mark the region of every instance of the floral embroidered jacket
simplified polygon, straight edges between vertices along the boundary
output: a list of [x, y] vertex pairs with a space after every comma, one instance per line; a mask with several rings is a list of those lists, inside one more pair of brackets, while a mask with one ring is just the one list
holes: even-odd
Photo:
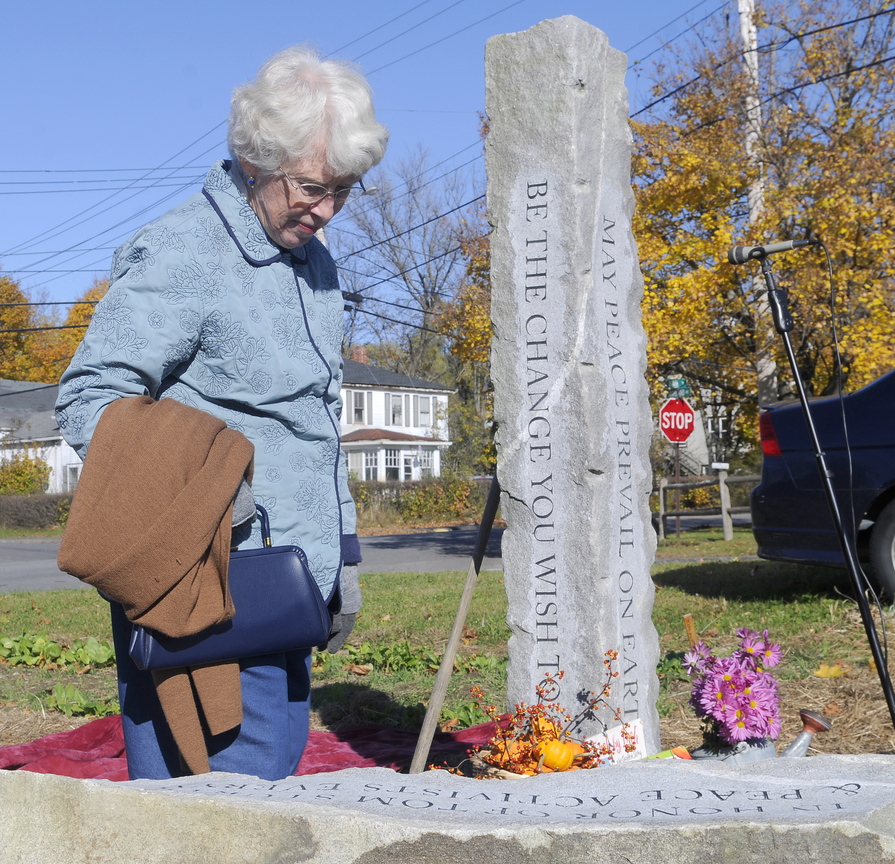
[[[56, 412], [61, 433], [83, 459], [102, 410], [116, 398], [134, 395], [176, 399], [221, 418], [255, 444], [254, 496], [269, 511], [274, 545], [295, 543], [303, 548], [326, 598], [341, 571], [343, 535], [347, 548], [356, 547], [354, 505], [347, 487], [347, 466], [340, 444], [343, 301], [333, 260], [317, 238], [287, 254], [270, 242], [258, 219], [231, 179], [228, 162], [219, 162], [208, 173], [202, 190], [138, 232], [114, 254], [109, 292], [97, 306], [90, 326], [61, 382]], [[260, 544], [257, 523], [244, 546]]]

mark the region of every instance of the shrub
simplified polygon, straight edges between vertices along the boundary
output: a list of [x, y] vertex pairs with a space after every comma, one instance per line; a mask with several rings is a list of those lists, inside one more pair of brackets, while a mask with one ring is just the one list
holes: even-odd
[[35, 495], [0, 495], [0, 527], [15, 529], [40, 529], [51, 528], [64, 523], [61, 518], [66, 514], [71, 501], [71, 494], [37, 494]]
[[51, 468], [42, 460], [25, 451], [21, 451], [13, 454], [11, 458], [0, 462], [0, 495], [26, 495], [44, 492], [48, 486]]
[[703, 486], [692, 489], [683, 491], [681, 495], [681, 503], [683, 508], [707, 508], [720, 506], [720, 492], [718, 486]]
[[440, 477], [411, 483], [389, 482], [352, 481], [349, 485], [357, 507], [359, 522], [366, 527], [382, 527], [399, 522], [407, 523], [474, 518], [480, 517], [485, 505], [490, 481], [450, 477]]
[[473, 483], [469, 480], [439, 478], [420, 482], [404, 488], [396, 502], [398, 511], [404, 520], [410, 521], [437, 518], [461, 518], [471, 514], [469, 501], [472, 491]]

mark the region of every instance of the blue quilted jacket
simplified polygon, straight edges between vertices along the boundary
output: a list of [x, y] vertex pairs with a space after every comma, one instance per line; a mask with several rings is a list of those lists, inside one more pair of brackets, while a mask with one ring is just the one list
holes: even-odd
[[[317, 238], [287, 254], [271, 243], [256, 216], [231, 179], [228, 162], [220, 162], [208, 172], [202, 190], [135, 234], [114, 255], [109, 291], [96, 308], [90, 327], [61, 381], [56, 417], [62, 434], [83, 459], [103, 408], [119, 397], [135, 395], [174, 399], [216, 415], [255, 444], [254, 496], [270, 513], [274, 545], [293, 543], [302, 547], [326, 598], [340, 573], [343, 537], [348, 548], [355, 547], [355, 510], [347, 485], [347, 467], [340, 443], [343, 303], [334, 262]], [[260, 544], [257, 525], [243, 547]]]

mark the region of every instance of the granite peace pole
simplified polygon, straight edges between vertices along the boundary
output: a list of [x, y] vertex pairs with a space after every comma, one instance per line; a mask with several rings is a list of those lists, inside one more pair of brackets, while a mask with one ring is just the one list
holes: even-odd
[[488, 181], [487, 208], [491, 225], [492, 362], [497, 430], [498, 470], [506, 528], [502, 551], [509, 603], [508, 703], [535, 701], [535, 685], [562, 670], [558, 699], [575, 714], [580, 693], [602, 689], [604, 651], [618, 651], [609, 708], [581, 729], [588, 735], [613, 725], [615, 710], [624, 721], [642, 720], [646, 748], [654, 752], [661, 746], [656, 703], [658, 640], [651, 619], [654, 591], [649, 572], [656, 546], [647, 506], [651, 482], [648, 455], [652, 424], [645, 378], [645, 338], [641, 321], [642, 282], [631, 224], [634, 203], [630, 180], [631, 138], [625, 82], [626, 59], [599, 30], [572, 16], [542, 22], [526, 32], [492, 37], [486, 48], [486, 109], [490, 124], [485, 146]]

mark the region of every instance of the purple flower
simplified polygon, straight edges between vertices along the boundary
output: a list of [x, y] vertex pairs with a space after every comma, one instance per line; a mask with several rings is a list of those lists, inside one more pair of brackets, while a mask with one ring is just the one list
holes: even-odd
[[766, 668], [772, 668], [780, 663], [782, 657], [782, 649], [780, 645], [775, 643], [765, 642], [761, 655], [761, 663]]
[[709, 649], [705, 643], [700, 642], [693, 646], [691, 651], [687, 652], [684, 657], [683, 664], [687, 672], [691, 675], [696, 671], [701, 673], [705, 671], [707, 661], [712, 659]]
[[737, 631], [742, 646], [729, 657], [715, 657], [704, 643], [697, 644], [685, 657], [684, 664], [689, 674], [694, 678], [690, 702], [697, 715], [707, 721], [721, 739], [731, 744], [754, 737], [776, 738], [779, 733], [779, 702], [777, 681], [764, 669], [778, 664], [782, 654], [780, 646], [771, 642], [766, 630], [763, 635], [744, 628]]

